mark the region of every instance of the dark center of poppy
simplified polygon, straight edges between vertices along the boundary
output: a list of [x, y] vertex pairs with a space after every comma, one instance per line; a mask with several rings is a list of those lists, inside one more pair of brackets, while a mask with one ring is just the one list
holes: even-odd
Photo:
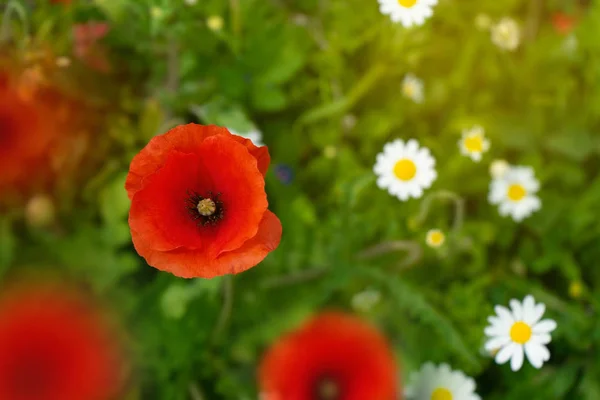
[[339, 383], [332, 379], [333, 378], [325, 377], [317, 380], [314, 389], [314, 400], [339, 400], [341, 397], [341, 392], [340, 388]]
[[215, 226], [224, 216], [224, 208], [223, 203], [220, 199], [220, 192], [213, 196], [213, 193], [209, 191], [207, 196], [202, 196], [195, 192], [191, 191], [188, 192], [187, 207], [188, 211], [192, 218], [196, 221], [198, 225], [206, 226], [208, 225]]

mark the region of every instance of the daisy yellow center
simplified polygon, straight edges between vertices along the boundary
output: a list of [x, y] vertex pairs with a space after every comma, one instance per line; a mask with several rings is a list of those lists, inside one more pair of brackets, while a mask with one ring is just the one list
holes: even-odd
[[443, 233], [439, 231], [434, 231], [429, 233], [429, 240], [430, 244], [434, 246], [438, 246], [442, 244], [445, 238]]
[[438, 387], [432, 392], [430, 400], [453, 400], [453, 396], [451, 392], [447, 389], [442, 387]]
[[417, 1], [418, 0], [398, 0], [399, 5], [406, 8], [410, 8], [416, 5]]
[[514, 323], [510, 331], [510, 336], [512, 341], [519, 344], [524, 344], [528, 342], [532, 335], [532, 331], [530, 326], [522, 321], [517, 321], [519, 322]]
[[206, 198], [198, 202], [197, 209], [199, 214], [203, 216], [210, 216], [214, 214], [216, 210], [216, 204], [213, 200], [209, 198]]
[[526, 195], [527, 193], [525, 189], [522, 185], [518, 184], [513, 184], [509, 186], [507, 194], [508, 198], [513, 201], [519, 201], [523, 199]]
[[470, 152], [475, 153], [479, 153], [483, 151], [483, 138], [479, 135], [475, 135], [473, 136], [467, 137], [464, 141], [465, 148]]
[[393, 172], [396, 177], [400, 180], [405, 181], [409, 181], [415, 177], [417, 170], [415, 163], [409, 159], [402, 159], [395, 163]]

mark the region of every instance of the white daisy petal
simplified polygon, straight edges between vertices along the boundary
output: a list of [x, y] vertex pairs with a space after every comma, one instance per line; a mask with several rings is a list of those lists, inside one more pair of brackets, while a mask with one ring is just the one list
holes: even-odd
[[496, 364], [503, 364], [507, 362], [513, 355], [518, 349], [520, 345], [511, 342], [511, 343], [502, 348], [496, 355], [495, 360]]
[[512, 371], [515, 371], [519, 370], [522, 366], [524, 358], [524, 350], [522, 345], [518, 345], [515, 350], [511, 358], [510, 366], [511, 366]]
[[547, 333], [551, 332], [556, 329], [557, 325], [557, 324], [554, 320], [548, 319], [546, 319], [539, 322], [533, 326], [533, 332], [536, 333]]
[[486, 342], [484, 346], [485, 350], [490, 351], [496, 350], [506, 345], [511, 342], [511, 340], [509, 336], [498, 336], [493, 338], [492, 338]]
[[531, 363], [531, 365], [538, 369], [542, 366], [545, 360], [546, 354], [549, 358], [549, 353], [546, 347], [535, 343], [530, 342], [525, 344], [525, 353], [529, 362]]
[[551, 335], [548, 333], [533, 333], [532, 338], [531, 336], [530, 342], [532, 342], [540, 344], [547, 344], [551, 342]]
[[511, 314], [509, 310], [505, 307], [498, 305], [493, 308], [500, 319], [503, 324], [508, 324], [512, 325], [515, 321], [514, 317]]
[[513, 312], [514, 319], [518, 321], [522, 320], [523, 318], [523, 312], [521, 304], [518, 300], [514, 299], [510, 299], [509, 303]]

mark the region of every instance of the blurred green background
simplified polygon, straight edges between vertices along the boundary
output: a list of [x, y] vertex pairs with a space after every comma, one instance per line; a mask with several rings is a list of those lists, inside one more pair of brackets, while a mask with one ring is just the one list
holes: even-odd
[[[600, 90], [600, 4], [553, 0], [441, 0], [425, 25], [407, 30], [380, 13], [376, 0], [75, 0], [70, 4], [52, 4], [46, 0], [2, 2], [4, 50], [29, 68], [36, 62], [27, 57], [40, 49], [67, 60], [46, 74], [98, 117], [75, 173], [13, 196], [0, 210], [0, 274], [5, 282], [26, 272], [56, 274], [76, 279], [110, 302], [127, 329], [135, 363], [126, 399], [257, 399], [256, 367], [266, 346], [322, 308], [336, 308], [356, 313], [380, 327], [393, 345], [404, 379], [425, 361], [446, 362], [477, 379], [477, 392], [485, 399], [600, 399], [600, 318], [600, 222]], [[284, 231], [281, 245], [263, 263], [240, 275], [209, 280], [183, 280], [148, 267], [131, 246], [127, 218], [129, 203], [123, 185], [131, 158], [155, 135], [186, 121], [222, 125], [242, 134], [260, 130], [273, 159], [266, 181], [270, 207], [281, 219]], [[551, 360], [539, 371], [527, 364], [518, 373], [497, 364], [482, 349], [487, 316], [493, 314], [493, 306], [530, 293], [547, 306], [546, 316], [559, 322], [550, 345]], [[385, 142], [415, 137], [435, 155], [439, 177], [422, 199], [401, 202], [376, 186], [373, 165]], [[494, 158], [533, 167], [541, 184], [542, 209], [520, 224], [499, 216], [496, 207], [488, 204], [489, 166]], [[96, 43], [110, 69], [77, 58], [75, 25], [91, 21], [107, 23], [109, 32]], [[480, 164], [460, 155], [457, 143], [462, 129], [482, 124], [492, 145]], [[523, 32], [519, 48], [511, 53], [493, 44], [486, 18], [493, 24], [504, 17], [515, 18]], [[416, 104], [402, 94], [402, 80], [409, 72], [424, 81], [424, 103]], [[449, 235], [443, 249], [426, 247], [425, 232], [437, 227]], [[571, 33], [561, 32], [552, 21], [556, 12], [578, 17]], [[377, 304], [357, 304], [355, 295], [367, 289], [379, 293]], [[41, 210], [30, 203], [43, 197]]]

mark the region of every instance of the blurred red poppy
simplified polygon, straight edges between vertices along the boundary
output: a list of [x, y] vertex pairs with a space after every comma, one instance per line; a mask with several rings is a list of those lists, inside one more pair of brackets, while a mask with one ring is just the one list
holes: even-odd
[[561, 12], [558, 12], [552, 15], [552, 23], [557, 33], [563, 35], [567, 35], [572, 32], [575, 27], [577, 23], [577, 19], [575, 16], [571, 16]]
[[259, 384], [261, 393], [266, 400], [393, 400], [398, 399], [397, 367], [392, 353], [383, 336], [372, 327], [352, 316], [332, 312], [322, 314], [310, 321], [302, 328], [280, 339], [266, 354], [261, 364], [259, 374]]
[[100, 72], [106, 72], [110, 71], [110, 66], [105, 47], [99, 41], [107, 35], [111, 27], [106, 22], [88, 22], [79, 24], [73, 25], [74, 53], [77, 58], [90, 67]]
[[0, 399], [11, 400], [107, 400], [115, 398], [121, 381], [122, 365], [113, 336], [97, 310], [77, 296], [61, 288], [52, 288], [46, 286], [16, 290], [0, 299]]
[[206, 278], [242, 272], [256, 265], [278, 246], [283, 231], [279, 220], [268, 208], [264, 177], [271, 158], [266, 147], [256, 147], [250, 140], [231, 134], [226, 128], [189, 124], [176, 127], [164, 134], [156, 137], [132, 160], [126, 184], [129, 197], [132, 201], [129, 218], [133, 243], [137, 251], [151, 266], [184, 278], [199, 277]]
[[5, 191], [23, 186], [29, 181], [39, 179], [48, 172], [46, 167], [51, 146], [60, 133], [58, 127], [66, 118], [64, 104], [57, 93], [52, 91], [38, 92], [38, 78], [34, 79], [35, 74], [31, 71], [26, 71], [20, 75], [0, 69], [0, 199]]

